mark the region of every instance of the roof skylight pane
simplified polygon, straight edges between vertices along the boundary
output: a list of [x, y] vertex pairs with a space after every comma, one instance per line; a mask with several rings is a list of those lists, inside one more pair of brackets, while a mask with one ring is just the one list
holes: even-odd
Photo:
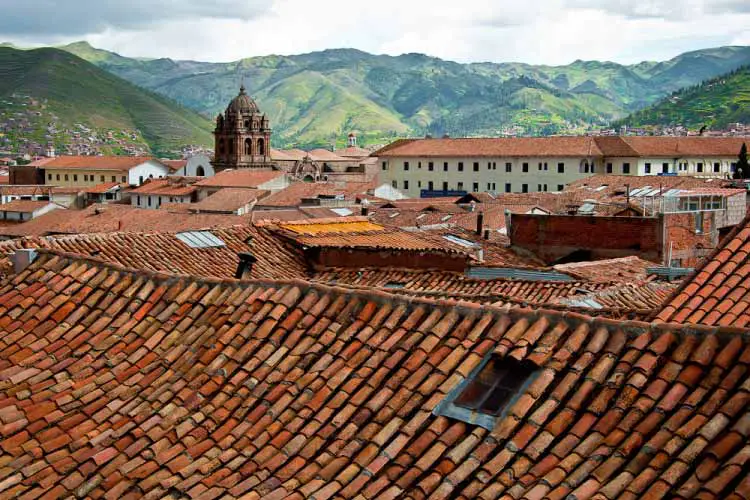
[[175, 234], [177, 238], [192, 248], [209, 248], [222, 247], [226, 246], [225, 242], [209, 231], [189, 231]]

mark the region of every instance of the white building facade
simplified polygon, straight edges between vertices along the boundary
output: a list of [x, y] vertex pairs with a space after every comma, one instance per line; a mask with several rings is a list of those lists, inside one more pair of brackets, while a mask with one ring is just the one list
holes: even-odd
[[658, 137], [550, 137], [544, 138], [426, 139], [399, 141], [378, 151], [380, 180], [412, 197], [449, 195], [474, 192], [542, 192], [561, 191], [570, 182], [596, 174], [637, 175], [685, 175], [726, 178], [733, 172], [742, 143], [750, 140], [744, 138]]

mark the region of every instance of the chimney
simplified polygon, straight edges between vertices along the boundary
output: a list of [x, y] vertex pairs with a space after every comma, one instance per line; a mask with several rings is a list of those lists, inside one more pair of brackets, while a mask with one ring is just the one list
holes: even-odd
[[251, 253], [247, 252], [239, 252], [238, 255], [239, 261], [237, 269], [235, 275], [235, 279], [242, 279], [246, 272], [248, 275], [252, 270], [253, 265], [258, 261]]
[[10, 255], [10, 259], [12, 263], [14, 272], [16, 275], [22, 271], [32, 263], [34, 262], [38, 255], [35, 249], [19, 249]]
[[361, 215], [364, 216], [368, 216], [369, 210], [367, 205], [362, 204], [361, 207]]
[[483, 212], [479, 212], [477, 216], [477, 219], [476, 234], [480, 236], [482, 235], [484, 224], [484, 214]]
[[490, 235], [490, 231], [489, 229], [485, 229], [484, 232], [484, 238], [485, 240], [489, 240]]

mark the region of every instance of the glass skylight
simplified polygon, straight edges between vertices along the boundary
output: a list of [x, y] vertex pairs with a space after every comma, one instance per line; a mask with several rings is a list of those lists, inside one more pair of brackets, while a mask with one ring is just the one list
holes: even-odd
[[207, 248], [222, 247], [226, 246], [225, 242], [209, 231], [189, 231], [175, 234], [177, 238], [192, 248]]

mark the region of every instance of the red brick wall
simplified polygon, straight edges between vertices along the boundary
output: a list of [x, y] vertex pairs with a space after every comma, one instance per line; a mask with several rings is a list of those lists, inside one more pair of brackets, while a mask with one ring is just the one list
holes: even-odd
[[308, 256], [316, 265], [324, 267], [350, 267], [354, 268], [367, 267], [393, 267], [417, 269], [437, 269], [453, 271], [464, 271], [468, 264], [468, 257], [457, 254], [456, 255], [433, 252], [401, 251], [368, 250], [337, 248], [325, 248], [308, 250]]
[[695, 267], [703, 257], [718, 245], [719, 240], [718, 223], [714, 220], [719, 212], [703, 212], [702, 232], [696, 234], [696, 214], [691, 213], [677, 214], [669, 214], [665, 216], [667, 227], [667, 238], [665, 244], [665, 255], [669, 255], [670, 243], [672, 248], [672, 260], [679, 261], [679, 265], [683, 267]]
[[27, 185], [44, 184], [44, 171], [35, 167], [25, 166], [11, 166], [9, 169], [9, 184], [14, 185]]
[[550, 265], [577, 251], [589, 252], [592, 259], [611, 258], [635, 255], [656, 262], [662, 262], [663, 248], [664, 222], [662, 218], [624, 217], [607, 217], [555, 215], [512, 214], [509, 235], [512, 246], [533, 252]]

